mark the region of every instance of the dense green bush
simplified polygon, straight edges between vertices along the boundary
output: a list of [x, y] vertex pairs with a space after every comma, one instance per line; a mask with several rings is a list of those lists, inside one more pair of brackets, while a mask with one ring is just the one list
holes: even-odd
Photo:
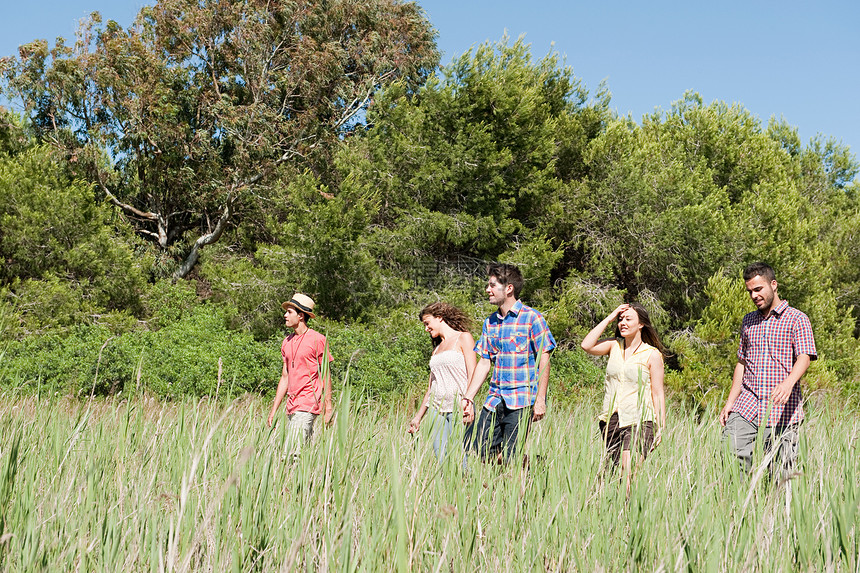
[[193, 282], [186, 281], [160, 280], [148, 286], [142, 297], [142, 301], [147, 324], [149, 330], [156, 330], [169, 325], [191, 315], [200, 303]]
[[605, 359], [593, 359], [581, 350], [577, 349], [559, 349], [554, 352], [551, 359], [551, 366], [550, 385], [548, 393], [551, 399], [556, 399], [566, 404], [582, 397], [583, 390], [589, 393], [602, 390], [605, 370]]
[[250, 332], [256, 339], [261, 341], [277, 335], [283, 323], [283, 311], [279, 304], [288, 299], [297, 289], [296, 273], [286, 272], [286, 265], [278, 264], [278, 255], [282, 250], [276, 247], [264, 247], [253, 257], [237, 257], [216, 247], [203, 253], [200, 273], [212, 292], [212, 301], [230, 304], [237, 312], [231, 319], [231, 327]]
[[348, 325], [332, 322], [313, 326], [327, 335], [335, 361], [333, 368], [335, 383], [344, 380], [348, 368], [348, 381], [355, 387], [363, 390], [372, 398], [389, 397], [396, 394], [406, 395], [425, 390], [429, 373], [428, 362], [432, 348], [430, 340], [417, 318], [395, 316], [381, 325], [371, 325], [360, 323]]
[[[91, 184], [68, 176], [67, 166], [57, 160], [47, 147], [34, 147], [13, 157], [0, 155], [0, 260], [0, 286], [8, 286], [13, 294], [22, 285], [25, 292], [19, 305], [22, 313], [38, 312], [47, 300], [35, 290], [27, 288], [27, 281], [44, 279], [52, 283], [54, 291], [65, 290], [61, 298], [78, 297], [96, 312], [120, 310], [139, 311], [139, 296], [143, 286], [142, 260], [133, 254], [126, 226], [113, 222], [113, 212], [96, 200]], [[43, 321], [46, 327], [57, 326], [47, 315], [41, 314], [36, 322]], [[63, 285], [57, 285], [58, 277], [62, 279]]]
[[106, 327], [99, 325], [82, 325], [71, 330], [67, 335], [51, 334], [8, 342], [0, 366], [0, 380], [5, 385], [12, 384], [39, 391], [46, 390], [69, 394], [111, 394], [123, 391], [129, 392], [148, 391], [164, 397], [174, 397], [182, 395], [214, 395], [218, 390], [219, 361], [221, 365], [221, 392], [262, 392], [274, 386], [280, 373], [280, 359], [275, 346], [258, 343], [248, 334], [227, 329], [227, 309], [200, 305], [191, 313], [157, 331], [137, 330], [115, 335]]
[[[273, 396], [281, 371], [280, 343], [285, 333], [281, 330], [265, 341], [256, 341], [249, 332], [229, 328], [236, 311], [228, 306], [200, 305], [185, 309], [190, 300], [186, 287], [164, 282], [145, 299], [151, 303], [166, 295], [175, 304], [163, 306], [162, 327], [157, 330], [137, 329], [118, 333], [101, 324], [82, 324], [66, 330], [7, 342], [0, 358], [0, 385], [41, 393], [45, 392], [75, 395], [133, 394], [146, 391], [167, 398], [189, 395], [235, 395], [246, 392]], [[333, 384], [336, 391], [346, 382], [372, 400], [401, 400], [423, 394], [428, 382], [431, 342], [417, 318], [417, 310], [405, 306], [382, 317], [375, 323], [346, 323], [330, 320], [314, 320], [310, 325], [326, 335], [335, 360], [332, 366]], [[550, 396], [562, 400], [571, 400], [582, 386], [593, 387], [602, 381], [602, 369], [578, 350], [561, 349], [553, 355]], [[481, 328], [476, 321], [475, 334]]]

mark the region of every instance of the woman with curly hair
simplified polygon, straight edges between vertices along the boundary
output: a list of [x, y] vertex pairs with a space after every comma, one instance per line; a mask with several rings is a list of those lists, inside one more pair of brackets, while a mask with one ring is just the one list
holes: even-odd
[[475, 342], [470, 331], [471, 322], [463, 310], [442, 301], [425, 306], [418, 315], [435, 346], [429, 362], [430, 370], [429, 384], [421, 406], [410, 422], [408, 430], [410, 434], [416, 433], [427, 411], [432, 407], [433, 415], [432, 431], [434, 452], [440, 462], [444, 459], [447, 445], [459, 419], [455, 413], [455, 404], [459, 404], [458, 398], [464, 394], [477, 362], [476, 355], [473, 350]]

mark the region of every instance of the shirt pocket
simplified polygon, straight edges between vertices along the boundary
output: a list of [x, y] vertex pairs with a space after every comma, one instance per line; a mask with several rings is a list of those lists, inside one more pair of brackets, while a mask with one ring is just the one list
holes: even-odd
[[527, 352], [529, 348], [529, 338], [528, 333], [522, 332], [516, 332], [511, 336], [511, 341], [517, 353]]

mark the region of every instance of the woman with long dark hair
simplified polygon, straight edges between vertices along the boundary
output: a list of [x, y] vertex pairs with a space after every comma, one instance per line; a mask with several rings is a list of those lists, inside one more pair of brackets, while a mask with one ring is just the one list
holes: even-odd
[[452, 305], [442, 302], [427, 305], [418, 315], [431, 337], [434, 347], [430, 360], [430, 377], [428, 387], [420, 408], [410, 422], [408, 429], [409, 433], [416, 433], [427, 411], [432, 408], [433, 416], [432, 434], [434, 450], [439, 461], [444, 459], [447, 445], [459, 419], [455, 414], [455, 405], [459, 405], [459, 397], [465, 394], [469, 380], [476, 366], [475, 341], [470, 331], [471, 321], [463, 311]]
[[[620, 305], [586, 335], [581, 344], [582, 349], [594, 356], [609, 355], [606, 369], [604, 402], [598, 423], [607, 448], [607, 454], [617, 466], [620, 461], [622, 472], [625, 476], [628, 495], [630, 491], [633, 452], [640, 463], [660, 443], [666, 416], [665, 406], [663, 346], [646, 310], [637, 303]], [[598, 340], [601, 335], [616, 318], [617, 322], [614, 338]]]

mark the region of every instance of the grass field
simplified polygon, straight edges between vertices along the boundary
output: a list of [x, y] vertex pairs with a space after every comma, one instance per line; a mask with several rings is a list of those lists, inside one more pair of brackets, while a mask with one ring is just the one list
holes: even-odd
[[788, 487], [770, 480], [763, 471], [740, 476], [734, 463], [723, 464], [715, 412], [701, 418], [671, 407], [663, 443], [636, 475], [629, 501], [612, 473], [600, 475], [602, 448], [595, 426], [596, 399], [570, 409], [553, 408], [529, 439], [531, 468], [473, 465], [465, 478], [455, 462], [439, 471], [425, 429], [414, 440], [404, 432], [410, 413], [352, 400], [341, 392], [335, 427], [321, 432], [297, 463], [283, 457], [283, 419], [272, 432], [264, 425], [269, 404], [251, 397], [228, 404], [211, 400], [165, 403], [150, 399], [84, 401], [3, 395], [0, 410], [0, 552], [4, 571], [473, 571], [617, 571], [621, 570], [710, 571], [859, 571], [858, 544], [858, 424], [856, 414], [822, 406], [811, 407], [801, 437], [801, 468]]

